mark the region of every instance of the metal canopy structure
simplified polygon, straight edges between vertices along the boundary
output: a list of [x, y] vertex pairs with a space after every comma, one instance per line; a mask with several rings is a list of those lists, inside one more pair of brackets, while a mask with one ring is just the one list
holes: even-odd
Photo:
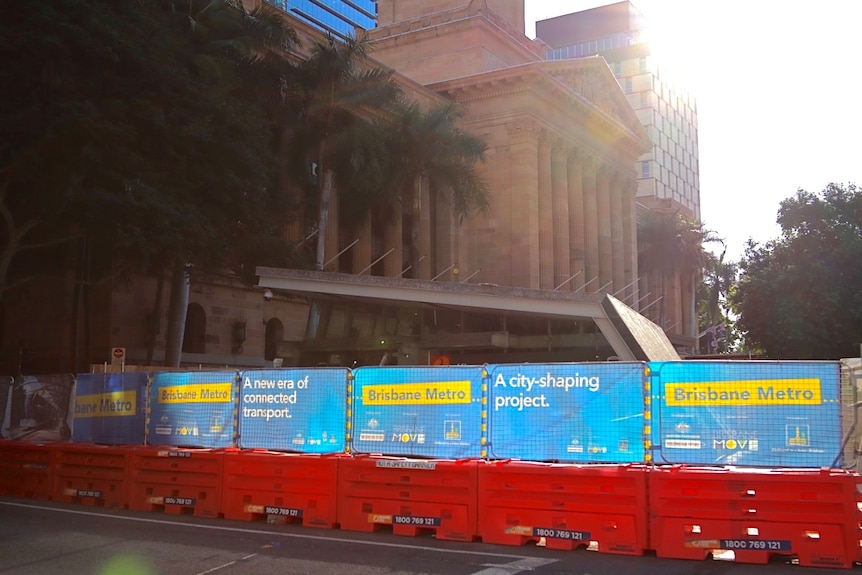
[[612, 348], [618, 359], [624, 361], [667, 361], [678, 360], [679, 356], [663, 331], [656, 325], [609, 294], [564, 292], [506, 287], [489, 284], [473, 284], [357, 275], [327, 272], [257, 267], [258, 286], [312, 300], [346, 302], [388, 306], [408, 305], [412, 307], [439, 308], [489, 314], [514, 313], [549, 319], [564, 319], [593, 322]]

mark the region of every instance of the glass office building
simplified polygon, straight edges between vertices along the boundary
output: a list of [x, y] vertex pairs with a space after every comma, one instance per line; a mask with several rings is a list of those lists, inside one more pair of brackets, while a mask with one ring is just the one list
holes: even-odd
[[369, 29], [376, 27], [377, 11], [376, 0], [266, 0], [295, 17], [315, 27], [336, 37], [343, 38], [353, 37], [356, 28]]
[[643, 156], [637, 165], [639, 198], [657, 200], [656, 207], [670, 202], [673, 209], [680, 208], [685, 215], [700, 220], [700, 201], [697, 105], [694, 97], [653, 55], [648, 38], [648, 22], [630, 1], [624, 1], [536, 22], [536, 35], [550, 46], [546, 59], [553, 60], [584, 57], [599, 54], [604, 57], [652, 140], [652, 150]]

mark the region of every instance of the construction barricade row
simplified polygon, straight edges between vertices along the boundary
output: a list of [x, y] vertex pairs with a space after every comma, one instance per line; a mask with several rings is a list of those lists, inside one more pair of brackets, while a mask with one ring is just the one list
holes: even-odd
[[338, 521], [342, 529], [355, 531], [372, 532], [384, 526], [390, 527], [394, 534], [412, 536], [430, 532], [442, 540], [472, 541], [477, 539], [478, 500], [477, 481], [478, 460], [423, 460], [377, 456], [359, 456], [339, 460]]
[[210, 449], [188, 449], [169, 446], [141, 446], [130, 449], [129, 480], [129, 509], [141, 511], [163, 511], [170, 514], [190, 514], [203, 517], [222, 517], [223, 451]]
[[658, 557], [701, 560], [708, 556], [732, 552], [734, 561], [745, 563], [766, 563], [774, 556], [793, 556], [801, 566], [848, 568], [860, 560], [860, 510], [862, 479], [856, 473], [834, 469], [812, 470], [808, 469], [756, 470], [736, 468], [695, 468], [677, 466], [650, 468], [649, 480], [652, 545]]
[[51, 472], [52, 500], [124, 509], [129, 507], [129, 462], [131, 450], [127, 448], [84, 443], [74, 443], [60, 444], [51, 444]]
[[603, 553], [640, 555], [653, 550], [658, 557], [695, 560], [729, 555], [738, 563], [766, 563], [775, 557], [793, 558], [804, 567], [849, 568], [862, 561], [862, 478], [857, 473], [838, 469], [760, 469], [610, 464], [585, 465], [510, 461], [415, 459], [373, 455], [316, 455], [233, 449], [191, 449], [168, 446], [108, 446], [67, 443], [36, 444], [0, 440], [0, 495], [244, 521], [293, 522], [304, 526], [370, 532], [385, 530], [404, 537], [430, 534], [439, 539], [509, 545], [540, 544], [553, 549], [571, 550], [584, 547]]
[[50, 499], [52, 494], [51, 483], [51, 444], [44, 444], [13, 440], [2, 440], [0, 444], [0, 495], [7, 495], [20, 498], [37, 499]]
[[640, 556], [649, 548], [647, 508], [647, 467], [640, 465], [597, 465], [593, 466], [503, 461], [479, 465], [479, 532], [483, 542], [507, 545], [522, 545], [529, 541], [542, 542], [549, 548], [572, 550], [584, 546], [602, 552]]
[[336, 514], [338, 465], [343, 456], [292, 454], [259, 450], [246, 451], [226, 450], [224, 456], [222, 513], [226, 519], [246, 521], [265, 519], [275, 522], [285, 522], [300, 523], [306, 527], [334, 528], [338, 527]]

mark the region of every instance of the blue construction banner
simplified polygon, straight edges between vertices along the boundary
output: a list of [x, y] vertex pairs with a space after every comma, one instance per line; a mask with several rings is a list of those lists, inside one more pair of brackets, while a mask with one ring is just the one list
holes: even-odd
[[654, 411], [652, 438], [655, 463], [773, 467], [830, 467], [840, 464], [842, 437], [840, 410], [840, 366], [838, 362], [798, 361], [681, 361], [650, 363]]
[[240, 374], [239, 406], [239, 447], [321, 454], [344, 452], [346, 448], [348, 368], [292, 368], [247, 371]]
[[149, 375], [145, 372], [125, 372], [123, 373], [89, 373], [77, 375], [72, 410], [73, 418], [72, 441], [114, 445], [142, 445], [145, 441], [145, 429], [148, 386]]
[[153, 375], [149, 405], [150, 412], [147, 424], [147, 442], [151, 445], [168, 445], [182, 447], [217, 448], [232, 447], [235, 443], [237, 409], [236, 386], [237, 373], [233, 371], [202, 372], [160, 372]]
[[450, 459], [482, 457], [483, 366], [418, 366], [410, 367], [379, 367], [361, 367], [355, 370], [352, 388], [353, 417], [351, 445], [354, 452], [388, 455]]
[[610, 462], [631, 463], [644, 461], [644, 383], [646, 364], [635, 362], [604, 362], [596, 363], [506, 364], [488, 365], [488, 458], [539, 461], [603, 463]]

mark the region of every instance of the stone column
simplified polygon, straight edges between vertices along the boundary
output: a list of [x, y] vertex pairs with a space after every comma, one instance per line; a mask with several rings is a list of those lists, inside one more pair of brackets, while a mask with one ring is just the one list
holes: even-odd
[[[359, 240], [357, 244], [352, 247], [350, 252], [352, 263], [352, 273], [357, 274], [361, 272], [372, 263], [372, 217], [369, 213], [362, 222], [357, 222], [355, 226], [355, 239]], [[370, 275], [371, 270], [364, 271], [364, 275]]]
[[623, 184], [623, 177], [618, 171], [614, 170], [610, 180], [610, 205], [612, 256], [613, 260], [612, 269], [613, 285], [609, 292], [615, 294], [618, 299], [624, 299], [624, 289], [627, 284], [625, 280], [625, 266], [623, 214], [622, 188]]
[[[431, 277], [433, 278], [451, 266], [457, 263], [457, 255], [454, 250], [455, 240], [455, 234], [458, 230], [458, 226], [449, 203], [443, 198], [441, 194], [437, 194], [433, 201], [436, 215], [434, 219], [435, 237], [434, 247], [435, 251], [432, 263]], [[445, 275], [439, 279], [444, 279]]]
[[624, 297], [625, 303], [637, 310], [639, 297], [639, 282], [635, 281], [639, 276], [637, 256], [636, 201], [636, 180], [630, 176], [624, 176], [621, 192], [622, 198], [623, 243], [625, 266], [625, 284], [630, 286], [626, 291]]
[[[571, 264], [569, 230], [569, 202], [567, 160], [568, 150], [563, 141], [559, 140], [554, 143], [551, 154], [553, 241], [554, 248], [553, 252], [554, 278], [551, 289], [554, 289], [568, 280], [571, 274]], [[568, 283], [562, 289], [569, 292], [570, 287]]]
[[403, 217], [401, 208], [396, 208], [394, 216], [391, 222], [386, 223], [384, 231], [384, 239], [383, 254], [395, 247], [395, 251], [386, 256], [384, 260], [384, 275], [387, 277], [400, 277], [404, 264], [403, 260], [404, 256], [404, 241], [402, 233], [402, 225]]
[[585, 243], [584, 224], [585, 218], [583, 184], [583, 168], [582, 163], [583, 153], [573, 148], [567, 157], [567, 178], [569, 199], [568, 203], [569, 213], [568, 217], [569, 233], [569, 249], [571, 265], [570, 273], [575, 276], [567, 286], [567, 291], [576, 291], [585, 285]]
[[540, 278], [539, 285], [540, 289], [553, 289], [554, 284], [553, 217], [551, 163], [551, 141], [548, 133], [543, 131], [539, 140], [538, 155], [538, 202], [539, 224], [539, 268]]
[[413, 277], [426, 280], [430, 279], [431, 261], [431, 242], [432, 238], [431, 227], [431, 203], [429, 185], [427, 178], [423, 177], [421, 180], [420, 197], [421, 202], [419, 223], [419, 247], [420, 255], [419, 268]]
[[[492, 254], [503, 262], [508, 255], [510, 259], [510, 285], [523, 288], [539, 289], [539, 254], [538, 169], [538, 145], [540, 130], [533, 121], [519, 121], [507, 125], [510, 145], [510, 166], [511, 182], [506, 213], [499, 213], [498, 220], [505, 225], [509, 245], [500, 247]], [[501, 202], [495, 202], [494, 210], [504, 209]]]
[[339, 258], [334, 257], [340, 252], [339, 241], [339, 200], [338, 191], [333, 186], [329, 203], [327, 223], [325, 233], [325, 238], [323, 264], [324, 271], [336, 272], [339, 271]]
[[598, 205], [597, 196], [597, 181], [598, 161], [592, 156], [585, 156], [583, 164], [584, 223], [585, 251], [585, 266], [586, 274], [584, 280], [587, 285], [586, 292], [596, 292], [600, 286], [599, 281]]
[[598, 169], [597, 180], [598, 233], [599, 269], [599, 284], [597, 289], [606, 292], [612, 292], [613, 268], [612, 244], [611, 237], [610, 182], [610, 170], [607, 165], [603, 165]]

